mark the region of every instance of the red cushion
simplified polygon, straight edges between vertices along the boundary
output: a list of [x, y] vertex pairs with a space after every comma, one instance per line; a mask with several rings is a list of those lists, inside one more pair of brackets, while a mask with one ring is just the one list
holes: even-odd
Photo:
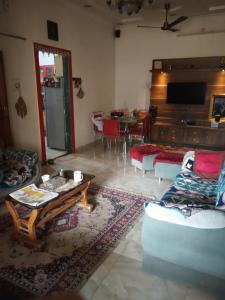
[[197, 175], [204, 178], [209, 179], [218, 179], [222, 166], [224, 159], [224, 152], [214, 152], [200, 151], [196, 151], [195, 153], [195, 157], [194, 170], [196, 174]]
[[130, 157], [135, 159], [141, 162], [143, 161], [143, 157], [149, 155], [155, 154], [160, 152], [163, 150], [159, 147], [150, 145], [142, 145], [144, 146], [131, 147], [130, 150]]
[[154, 165], [156, 162], [160, 162], [172, 164], [181, 164], [183, 160], [184, 154], [182, 153], [163, 152], [156, 156], [156, 157], [153, 162]]

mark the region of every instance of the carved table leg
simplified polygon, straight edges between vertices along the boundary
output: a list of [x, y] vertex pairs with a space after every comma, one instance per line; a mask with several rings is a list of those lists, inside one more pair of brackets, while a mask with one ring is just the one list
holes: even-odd
[[15, 235], [18, 236], [19, 234], [20, 219], [16, 209], [14, 205], [11, 201], [6, 200], [5, 203], [6, 207], [8, 210], [12, 218], [14, 223], [14, 227]]
[[34, 209], [32, 210], [28, 219], [24, 219], [20, 218], [15, 206], [11, 201], [7, 200], [6, 199], [5, 203], [8, 210], [12, 217], [14, 223], [15, 237], [18, 239], [23, 238], [24, 242], [37, 246], [41, 243], [37, 240], [36, 231], [36, 221], [40, 211], [40, 209]]
[[93, 204], [89, 203], [88, 204], [87, 197], [87, 191], [89, 187], [90, 183], [90, 180], [87, 184], [87, 185], [81, 192], [82, 200], [82, 204], [83, 208], [87, 209], [89, 213], [92, 212], [93, 208]]
[[27, 222], [28, 234], [30, 240], [36, 242], [37, 242], [36, 229], [35, 223], [38, 215], [39, 214], [39, 210], [37, 209], [33, 209], [35, 210], [32, 210], [31, 214]]

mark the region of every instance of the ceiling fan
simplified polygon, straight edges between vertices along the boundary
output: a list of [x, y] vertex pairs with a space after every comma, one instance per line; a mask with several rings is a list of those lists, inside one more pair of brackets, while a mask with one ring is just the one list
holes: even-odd
[[168, 30], [174, 32], [179, 31], [179, 29], [174, 28], [174, 26], [184, 21], [189, 18], [186, 16], [182, 16], [177, 18], [177, 19], [170, 23], [168, 21], [168, 15], [171, 7], [169, 2], [166, 2], [164, 7], [166, 12], [165, 19], [165, 20], [162, 26], [155, 26], [141, 25], [137, 25], [137, 27], [148, 28], [160, 28], [160, 29], [165, 31]]

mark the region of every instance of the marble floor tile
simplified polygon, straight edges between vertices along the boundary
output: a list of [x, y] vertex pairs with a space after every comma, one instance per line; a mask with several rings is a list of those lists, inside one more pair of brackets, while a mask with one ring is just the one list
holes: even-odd
[[186, 296], [185, 300], [224, 300], [224, 298], [222, 298], [218, 296], [218, 297], [214, 295], [207, 293], [206, 291], [200, 290], [193, 288], [189, 288], [187, 292], [187, 296]]
[[119, 257], [119, 255], [115, 253], [111, 253], [98, 268], [94, 274], [89, 278], [87, 282], [80, 291], [81, 295], [87, 300], [91, 299], [94, 294], [99, 286], [103, 280], [108, 274], [112, 268], [113, 265], [115, 264]]
[[[93, 299], [128, 299], [135, 300], [133, 299], [146, 300], [170, 300], [172, 299], [168, 293], [168, 288], [165, 280], [155, 276], [143, 272], [142, 267], [142, 263], [136, 260], [127, 257], [121, 256], [114, 265], [109, 273], [96, 291], [92, 298]], [[176, 298], [176, 300], [183, 300], [186, 298]]]

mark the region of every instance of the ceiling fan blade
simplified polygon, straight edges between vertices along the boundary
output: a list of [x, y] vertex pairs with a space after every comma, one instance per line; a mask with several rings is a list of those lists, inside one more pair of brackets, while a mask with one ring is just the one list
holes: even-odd
[[142, 28], [158, 28], [156, 29], [161, 28], [160, 26], [156, 26], [144, 25], [137, 25], [137, 27]]
[[170, 23], [169, 23], [167, 28], [169, 29], [178, 24], [186, 20], [187, 19], [189, 18], [186, 16], [182, 16], [178, 18], [174, 21]]

